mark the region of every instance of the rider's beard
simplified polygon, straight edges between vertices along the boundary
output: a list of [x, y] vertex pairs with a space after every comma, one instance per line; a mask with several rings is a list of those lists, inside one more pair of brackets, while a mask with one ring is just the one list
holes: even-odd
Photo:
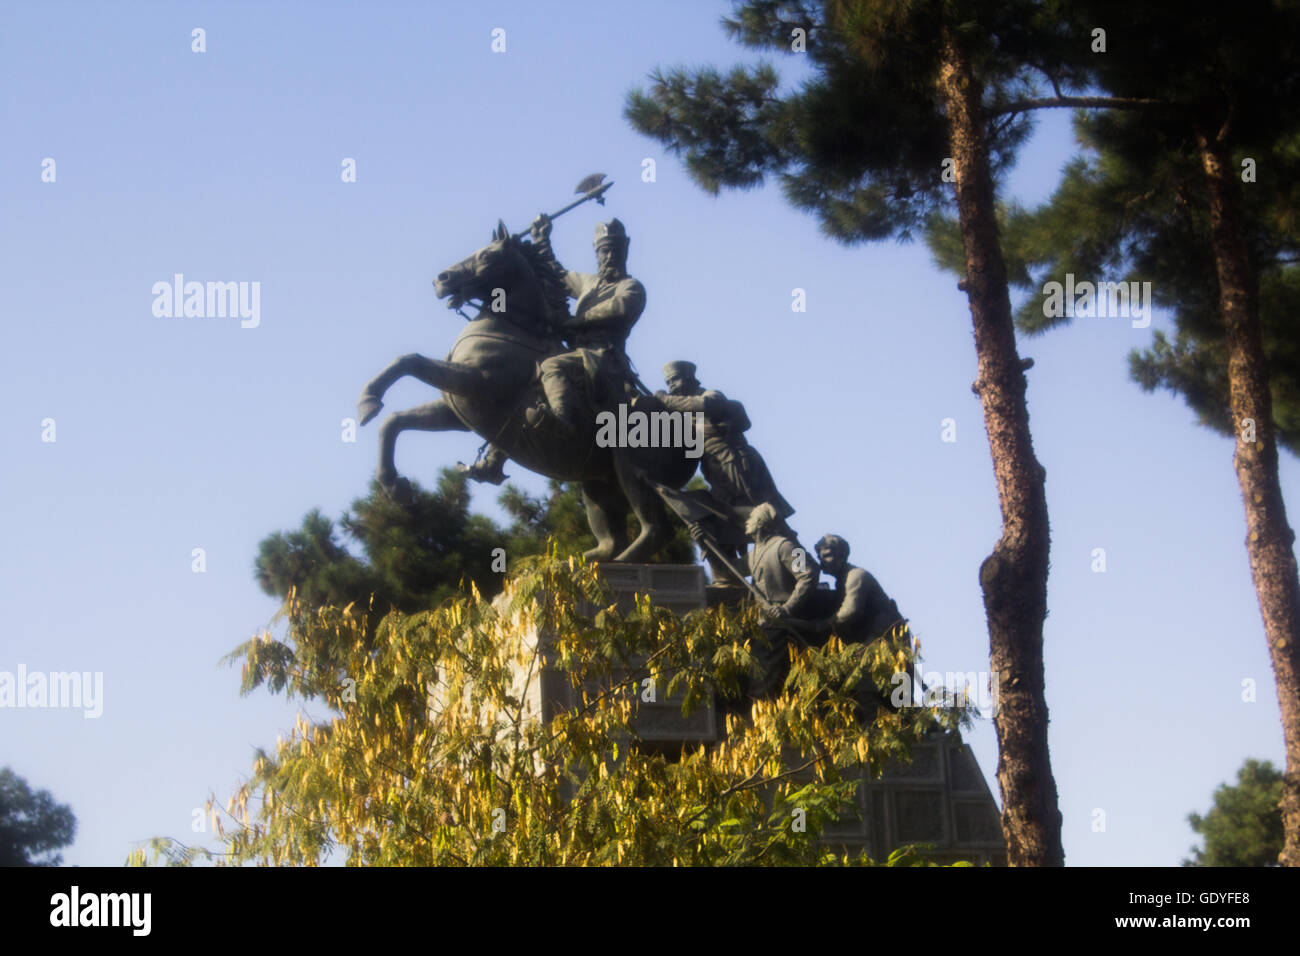
[[625, 277], [625, 273], [623, 269], [619, 264], [612, 262], [598, 268], [598, 276], [601, 280], [609, 282], [620, 280]]

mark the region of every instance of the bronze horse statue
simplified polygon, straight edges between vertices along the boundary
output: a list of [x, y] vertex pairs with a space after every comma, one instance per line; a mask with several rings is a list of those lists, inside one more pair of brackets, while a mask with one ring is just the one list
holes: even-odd
[[[397, 474], [393, 457], [397, 438], [402, 431], [472, 431], [506, 452], [517, 463], [548, 478], [580, 482], [589, 524], [598, 544], [585, 555], [592, 560], [644, 561], [673, 535], [668, 515], [653, 482], [678, 490], [692, 477], [699, 462], [680, 447], [602, 448], [596, 442], [599, 390], [585, 384], [586, 405], [577, 434], [567, 439], [528, 427], [523, 413], [542, 395], [537, 379], [537, 363], [564, 350], [559, 325], [568, 314], [565, 288], [532, 244], [512, 236], [500, 221], [490, 243], [439, 274], [434, 282], [435, 293], [454, 310], [473, 300], [504, 306], [503, 312], [485, 308], [465, 325], [444, 361], [412, 353], [398, 358], [365, 386], [358, 402], [358, 419], [363, 426], [379, 413], [386, 389], [408, 374], [443, 392], [442, 399], [389, 415], [380, 428], [379, 484], [395, 500], [409, 499], [410, 483]], [[627, 530], [629, 509], [639, 520], [640, 532], [629, 544]]]

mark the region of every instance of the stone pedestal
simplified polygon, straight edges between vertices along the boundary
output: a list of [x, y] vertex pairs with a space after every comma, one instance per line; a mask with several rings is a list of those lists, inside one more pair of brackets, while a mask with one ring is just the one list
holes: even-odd
[[[655, 604], [683, 614], [706, 606], [704, 573], [699, 565], [607, 564], [599, 566], [600, 573], [614, 591], [616, 604], [620, 611], [632, 610], [636, 594], [649, 594]], [[687, 717], [681, 716], [682, 696], [667, 697], [660, 692], [654, 701], [638, 700], [633, 725], [639, 737], [649, 748], [671, 753], [680, 751], [682, 746], [713, 743], [720, 739], [721, 725], [713, 700], [702, 703]], [[539, 678], [527, 688], [528, 710], [548, 722], [555, 713], [568, 710], [577, 704], [567, 674], [543, 667]]]
[[977, 864], [1006, 865], [1006, 851], [1000, 827], [999, 811], [971, 749], [956, 735], [941, 735], [914, 745], [910, 765], [891, 763], [880, 778], [874, 779], [863, 769], [857, 793], [859, 820], [850, 815], [823, 834], [826, 844], [864, 850], [874, 859], [883, 862], [895, 848], [908, 844], [933, 844], [921, 855], [940, 863], [967, 861]]
[[[851, 815], [825, 833], [824, 841], [831, 846], [866, 850], [872, 858], [882, 862], [897, 847], [914, 842], [934, 845], [923, 855], [943, 864], [963, 860], [979, 864], [1005, 865], [1006, 855], [999, 822], [999, 811], [970, 748], [955, 735], [942, 735], [915, 745], [911, 764], [889, 766], [881, 778], [873, 780], [865, 769], [857, 793], [860, 820]], [[619, 609], [631, 609], [637, 593], [649, 595], [654, 604], [682, 613], [729, 600], [729, 596], [705, 588], [704, 568], [692, 565], [648, 565], [608, 563], [598, 569], [613, 590]], [[701, 705], [687, 718], [681, 715], [681, 697], [667, 698], [660, 694], [655, 702], [638, 701], [634, 725], [645, 747], [669, 754], [719, 741], [723, 728], [713, 700]], [[566, 674], [545, 667], [526, 687], [527, 711], [545, 720], [576, 705]]]

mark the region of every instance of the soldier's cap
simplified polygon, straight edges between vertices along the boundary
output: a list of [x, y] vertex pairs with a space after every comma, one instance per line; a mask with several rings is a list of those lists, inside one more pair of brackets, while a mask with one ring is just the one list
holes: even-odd
[[667, 363], [663, 368], [663, 375], [666, 380], [672, 377], [696, 379], [696, 365], [689, 361], [680, 360]]
[[598, 223], [595, 230], [594, 245], [598, 248], [607, 243], [617, 243], [625, 247], [629, 240], [624, 224], [615, 217], [607, 223]]
[[847, 560], [849, 555], [850, 547], [847, 541], [842, 536], [831, 534], [826, 534], [815, 545], [816, 551], [827, 549], [838, 556], [842, 560]]

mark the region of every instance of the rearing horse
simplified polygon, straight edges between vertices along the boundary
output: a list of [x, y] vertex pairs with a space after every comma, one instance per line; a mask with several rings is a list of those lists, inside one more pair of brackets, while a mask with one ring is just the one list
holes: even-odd
[[[386, 389], [408, 374], [443, 392], [442, 399], [389, 415], [381, 427], [378, 481], [387, 494], [401, 501], [410, 495], [409, 481], [399, 476], [393, 463], [396, 440], [401, 431], [472, 431], [496, 445], [522, 466], [550, 478], [580, 482], [590, 526], [598, 545], [585, 555], [592, 560], [643, 561], [673, 535], [668, 515], [651, 481], [677, 490], [693, 476], [699, 459], [687, 457], [684, 447], [608, 448], [596, 445], [596, 408], [589, 396], [576, 435], [566, 439], [527, 427], [523, 412], [541, 396], [535, 372], [538, 362], [563, 350], [556, 326], [568, 313], [565, 289], [533, 246], [512, 235], [500, 221], [489, 244], [439, 274], [434, 282], [435, 294], [456, 309], [470, 299], [504, 306], [504, 311], [485, 310], [465, 325], [444, 361], [412, 353], [397, 359], [365, 386], [357, 405], [362, 426], [379, 414]], [[629, 509], [639, 520], [640, 532], [629, 544], [626, 529]]]

